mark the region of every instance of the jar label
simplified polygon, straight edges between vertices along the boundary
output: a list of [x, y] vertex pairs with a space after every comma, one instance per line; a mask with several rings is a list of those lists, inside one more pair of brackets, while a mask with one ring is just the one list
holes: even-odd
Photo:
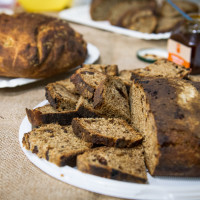
[[168, 60], [169, 60], [175, 63], [185, 66], [187, 68], [189, 68], [190, 67], [191, 59], [192, 48], [182, 44], [172, 39], [169, 39], [168, 42]]

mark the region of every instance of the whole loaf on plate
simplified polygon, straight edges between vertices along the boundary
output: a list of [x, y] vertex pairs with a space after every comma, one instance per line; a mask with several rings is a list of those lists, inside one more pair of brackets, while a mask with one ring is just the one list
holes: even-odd
[[82, 36], [71, 28], [66, 21], [51, 17], [40, 14], [24, 13], [18, 13], [20, 14], [10, 15], [0, 14], [0, 76], [9, 77], [41, 78], [49, 77], [59, 73], [65, 72], [83, 63], [87, 55], [87, 45]]

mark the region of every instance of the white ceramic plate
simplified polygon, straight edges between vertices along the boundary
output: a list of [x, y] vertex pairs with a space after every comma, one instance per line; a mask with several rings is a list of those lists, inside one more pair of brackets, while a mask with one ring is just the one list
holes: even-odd
[[123, 28], [111, 25], [108, 21], [95, 21], [91, 19], [90, 14], [90, 10], [89, 12], [90, 7], [88, 5], [84, 5], [84, 6], [75, 7], [65, 10], [64, 10], [59, 13], [59, 17], [63, 19], [65, 19], [69, 21], [82, 24], [93, 27], [105, 30], [112, 32], [121, 34], [125, 35], [142, 39], [151, 40], [156, 40], [165, 39], [169, 38], [170, 34], [169, 32], [165, 33], [153, 34], [144, 33], [136, 31], [130, 30]]
[[[24, 134], [32, 130], [32, 127], [28, 120], [27, 115], [22, 122], [20, 126], [19, 133], [19, 142], [22, 149], [25, 154], [31, 162], [43, 171], [53, 177], [64, 182], [83, 189], [102, 194], [116, 197], [129, 199], [148, 200], [200, 200], [200, 178], [181, 178], [159, 177], [151, 177], [148, 173], [148, 184], [140, 184], [132, 183], [121, 181], [112, 180], [91, 175], [83, 173], [74, 168], [67, 166], [63, 167], [59, 167], [54, 164], [47, 161], [39, 158], [34, 154], [24, 148], [22, 144], [22, 139]], [[43, 106], [49, 102], [46, 100], [35, 106], [38, 107]]]
[[[37, 79], [21, 78], [12, 78], [0, 77], [0, 88], [14, 87], [23, 85], [27, 84], [41, 80], [42, 79]], [[88, 55], [84, 63], [85, 64], [91, 64], [98, 60], [98, 59], [100, 55], [100, 53], [96, 46], [92, 45], [93, 44], [88, 43], [87, 48], [88, 51]]]

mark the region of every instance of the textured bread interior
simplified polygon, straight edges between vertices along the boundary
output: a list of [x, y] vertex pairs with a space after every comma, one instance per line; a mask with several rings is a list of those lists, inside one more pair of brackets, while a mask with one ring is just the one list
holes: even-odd
[[113, 137], [129, 140], [131, 140], [135, 138], [141, 139], [142, 138], [140, 134], [134, 130], [131, 126], [127, 124], [124, 120], [115, 118], [107, 118], [109, 119], [101, 118], [95, 118], [97, 119], [89, 118], [81, 118], [79, 119], [78, 120], [78, 124], [79, 123], [89, 131], [94, 131], [98, 133], [103, 136], [108, 137]]
[[46, 159], [60, 166], [62, 166], [66, 163], [64, 163], [65, 159], [74, 156], [83, 152], [91, 147], [91, 143], [88, 143], [76, 137], [74, 134], [71, 126], [62, 126], [55, 124], [49, 124], [47, 125], [43, 125], [39, 128], [34, 129], [30, 132], [25, 134], [23, 140], [23, 145], [26, 149], [30, 150], [34, 153], [36, 153], [38, 157]]
[[95, 91], [94, 100], [94, 108], [98, 110], [101, 110], [102, 112], [103, 113], [109, 117], [117, 117], [122, 118], [129, 121], [130, 119], [130, 114], [129, 101], [127, 92], [126, 87], [122, 81], [118, 78], [115, 78], [109, 77], [99, 85], [98, 89]]
[[85, 163], [86, 163], [92, 166], [103, 168], [108, 168], [109, 170], [113, 169], [129, 175], [136, 176], [143, 179], [146, 179], [146, 171], [144, 163], [143, 153], [143, 149], [140, 145], [134, 148], [112, 148], [104, 147], [98, 148], [91, 151], [89, 151], [78, 157], [78, 162], [83, 162], [77, 167], [82, 171], [86, 170], [88, 169], [83, 169], [81, 165]]
[[130, 94], [131, 112], [131, 122], [134, 128], [140, 132], [143, 136], [143, 144], [144, 148], [145, 162], [149, 171], [153, 172], [158, 161], [159, 154], [158, 150], [158, 146], [156, 128], [155, 121], [153, 115], [150, 110], [149, 103], [148, 105], [148, 100], [146, 99], [146, 95], [142, 87], [141, 87], [135, 83], [131, 86]]
[[68, 110], [71, 109], [75, 110], [79, 97], [79, 95], [75, 94], [75, 88], [73, 84], [67, 80], [68, 81], [60, 81], [53, 83], [48, 84], [46, 87], [46, 96], [52, 106], [60, 111]]

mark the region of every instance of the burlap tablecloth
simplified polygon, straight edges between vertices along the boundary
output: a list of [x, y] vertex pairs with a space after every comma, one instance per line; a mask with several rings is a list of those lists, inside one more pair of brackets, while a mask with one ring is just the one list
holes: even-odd
[[[53, 78], [14, 88], [8, 88], [0, 89], [0, 168], [0, 199], [4, 200], [8, 199], [11, 200], [34, 200], [46, 199], [50, 200], [65, 199], [70, 199], [77, 200], [82, 199], [86, 200], [93, 199], [98, 199], [102, 200], [107, 199], [115, 199], [115, 198], [89, 192], [64, 183], [53, 178], [43, 172], [31, 163], [23, 153], [19, 145], [18, 136], [19, 127], [25, 115], [25, 108], [32, 108], [45, 99], [44, 87], [47, 83], [64, 78], [67, 75], [61, 75]], [[147, 41], [120, 35], [75, 24], [71, 24], [76, 30], [83, 34], [85, 39], [96, 46], [100, 50], [101, 56], [99, 63], [110, 64], [118, 64], [120, 69], [130, 69], [147, 66], [147, 64], [137, 59], [136, 54], [137, 50], [141, 48], [156, 47], [166, 48], [166, 41]]]

